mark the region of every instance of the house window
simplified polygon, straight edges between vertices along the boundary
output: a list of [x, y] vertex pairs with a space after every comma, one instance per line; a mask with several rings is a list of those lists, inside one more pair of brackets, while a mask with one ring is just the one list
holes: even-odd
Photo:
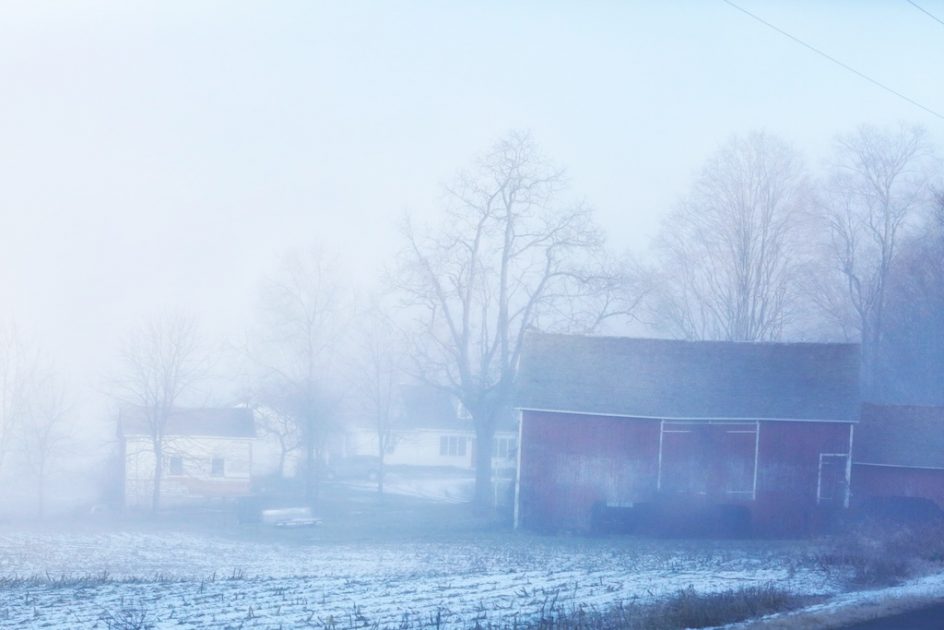
[[213, 458], [211, 462], [211, 468], [210, 475], [216, 477], [220, 477], [224, 476], [224, 458]]
[[169, 460], [169, 474], [172, 475], [178, 475], [178, 476], [183, 474], [183, 461], [181, 456], [172, 456]]
[[511, 459], [515, 457], [516, 453], [516, 440], [513, 438], [506, 438], [500, 437], [493, 440], [493, 450], [492, 457], [495, 459]]
[[450, 436], [442, 436], [440, 440], [440, 456], [465, 456], [466, 452], [466, 437]]

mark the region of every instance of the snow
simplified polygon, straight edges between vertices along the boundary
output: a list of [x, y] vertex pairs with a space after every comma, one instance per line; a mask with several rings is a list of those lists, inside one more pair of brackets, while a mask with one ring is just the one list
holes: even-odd
[[[533, 618], [552, 607], [605, 606], [621, 602], [648, 601], [690, 586], [704, 593], [771, 581], [801, 593], [832, 594], [839, 588], [811, 562], [805, 562], [803, 545], [727, 541], [701, 542], [545, 537], [498, 532], [447, 540], [343, 543], [320, 540], [318, 530], [275, 532], [265, 530], [181, 531], [166, 530], [82, 531], [67, 532], [0, 531], [0, 577], [45, 576], [40, 582], [9, 582], [0, 593], [0, 626], [103, 628], [120, 625], [115, 620], [142, 620], [156, 627], [193, 628], [325, 626], [333, 619], [341, 628], [359, 624], [398, 625], [406, 618], [417, 627], [434, 622], [445, 628], [466, 627], [477, 620], [498, 623]], [[107, 574], [108, 579], [56, 583], [57, 578]]]

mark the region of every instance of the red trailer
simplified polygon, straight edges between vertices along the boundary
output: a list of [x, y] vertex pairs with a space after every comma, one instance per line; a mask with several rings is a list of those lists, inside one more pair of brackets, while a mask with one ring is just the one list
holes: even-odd
[[853, 431], [859, 415], [858, 346], [851, 344], [693, 342], [626, 338], [533, 334], [527, 337], [520, 365], [516, 407], [521, 413], [515, 519], [518, 528], [590, 531], [595, 514], [614, 509], [627, 514], [673, 514], [688, 520], [707, 513], [737, 515], [759, 532], [795, 533], [807, 530], [820, 512], [848, 507]]

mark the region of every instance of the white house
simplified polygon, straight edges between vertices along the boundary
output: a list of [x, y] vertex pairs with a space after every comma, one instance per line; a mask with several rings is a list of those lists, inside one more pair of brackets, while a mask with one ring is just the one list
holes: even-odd
[[[250, 491], [255, 433], [252, 410], [245, 408], [178, 408], [168, 418], [163, 433], [163, 469], [160, 487], [162, 507], [186, 506], [248, 495]], [[151, 431], [144, 408], [129, 407], [119, 411], [118, 434], [123, 472], [124, 505], [133, 508], [147, 508], [151, 507], [155, 462]]]
[[[402, 385], [399, 408], [391, 425], [392, 440], [385, 455], [385, 464], [397, 466], [449, 467], [472, 470], [475, 464], [476, 437], [471, 418], [456, 398], [444, 391], [426, 385]], [[514, 468], [517, 444], [517, 433], [513, 414], [503, 414], [493, 441], [493, 468], [498, 471]], [[345, 449], [348, 455], [374, 455], [378, 453], [378, 431], [367, 422], [355, 422], [348, 429]]]

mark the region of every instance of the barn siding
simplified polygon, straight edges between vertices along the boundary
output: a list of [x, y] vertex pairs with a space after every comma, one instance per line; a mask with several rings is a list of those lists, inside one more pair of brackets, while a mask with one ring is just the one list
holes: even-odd
[[[757, 530], [773, 533], [797, 533], [809, 530], [821, 510], [817, 498], [821, 454], [849, 454], [851, 424], [834, 422], [788, 422], [731, 423], [664, 422], [668, 432], [662, 433], [660, 420], [523, 411], [519, 486], [518, 525], [531, 529], [588, 530], [594, 504], [625, 505], [675, 497], [690, 503], [748, 506]], [[756, 497], [754, 491], [754, 449], [757, 453]], [[663, 440], [660, 480], [660, 433]], [[747, 429], [759, 426], [759, 435]]]
[[944, 509], [944, 470], [939, 469], [865, 465], [856, 463], [853, 467], [852, 482], [854, 504], [860, 504], [869, 498], [886, 497], [909, 497], [930, 499]]
[[586, 416], [525, 411], [522, 415], [519, 490], [519, 525], [534, 529], [561, 529], [584, 530], [589, 528], [592, 507], [599, 502], [623, 505], [651, 499], [656, 490], [658, 461], [659, 420], [628, 421], [622, 418]]
[[820, 461], [820, 454], [849, 454], [851, 424], [843, 423], [778, 421], [762, 423], [759, 444], [759, 461], [757, 500], [752, 515], [755, 526], [762, 531], [789, 533], [807, 531], [816, 524], [817, 513], [828, 508], [842, 507], [841, 503], [819, 506], [817, 501]]

